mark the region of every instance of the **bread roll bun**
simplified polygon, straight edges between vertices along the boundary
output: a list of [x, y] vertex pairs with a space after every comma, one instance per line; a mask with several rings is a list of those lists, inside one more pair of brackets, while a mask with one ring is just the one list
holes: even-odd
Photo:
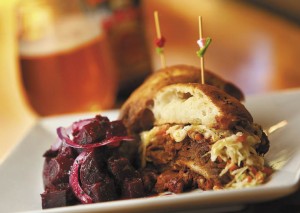
[[154, 125], [171, 124], [200, 124], [219, 129], [227, 129], [234, 125], [236, 122], [245, 121], [251, 123], [253, 122], [253, 118], [244, 106], [239, 101], [216, 87], [204, 84], [192, 83], [185, 84], [181, 83], [167, 86], [158, 91], [153, 99], [153, 106], [148, 108], [153, 112], [154, 120]]
[[[153, 124], [153, 116], [151, 111], [149, 111], [149, 107], [153, 104], [153, 98], [157, 91], [165, 86], [178, 83], [196, 83], [200, 81], [200, 70], [196, 67], [185, 65], [175, 65], [157, 71], [147, 78], [143, 84], [133, 92], [126, 102], [122, 105], [119, 118], [122, 119], [125, 125], [131, 134], [132, 133], [139, 132], [143, 130], [151, 128]], [[244, 100], [244, 96], [241, 90], [233, 84], [228, 82], [209, 71], [205, 70], [205, 83], [211, 85], [215, 86], [224, 91], [230, 95], [234, 97], [240, 101]]]

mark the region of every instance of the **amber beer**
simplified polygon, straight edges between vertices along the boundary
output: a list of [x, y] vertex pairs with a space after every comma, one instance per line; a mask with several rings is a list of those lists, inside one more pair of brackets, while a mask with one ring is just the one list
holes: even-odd
[[20, 68], [23, 87], [29, 103], [37, 114], [42, 116], [58, 114], [90, 111], [94, 111], [111, 108], [115, 102], [116, 82], [114, 67], [108, 50], [104, 38], [99, 36], [83, 41], [71, 42], [66, 40], [63, 44], [53, 45], [45, 45], [38, 48], [25, 44], [21, 45], [20, 56]]

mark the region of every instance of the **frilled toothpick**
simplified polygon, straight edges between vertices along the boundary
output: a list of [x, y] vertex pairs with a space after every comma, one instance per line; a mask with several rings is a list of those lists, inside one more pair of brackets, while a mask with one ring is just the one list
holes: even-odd
[[163, 48], [166, 40], [165, 39], [161, 34], [159, 22], [158, 13], [156, 10], [154, 13], [155, 25], [156, 29], [157, 37], [155, 41], [156, 46], [156, 50], [157, 52], [160, 56], [162, 68], [164, 68], [166, 67], [166, 63], [164, 54], [164, 50]]
[[202, 35], [202, 18], [200, 15], [198, 20], [199, 22], [199, 40], [197, 40], [197, 44], [199, 45], [200, 49], [196, 52], [198, 57], [200, 57], [200, 61], [201, 81], [202, 84], [205, 84], [204, 67], [204, 55], [206, 50], [210, 43], [211, 43], [212, 39], [208, 37], [207, 38], [203, 38]]

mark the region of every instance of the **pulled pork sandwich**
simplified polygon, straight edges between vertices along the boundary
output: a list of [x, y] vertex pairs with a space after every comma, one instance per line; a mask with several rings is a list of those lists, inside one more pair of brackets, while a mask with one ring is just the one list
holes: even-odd
[[[198, 83], [200, 78], [200, 69], [196, 67], [192, 66], [184, 65], [174, 65], [157, 71], [150, 75], [140, 87], [136, 89], [123, 105], [120, 112], [120, 117], [123, 121], [130, 133], [140, 132], [141, 130], [149, 128], [148, 124], [151, 123], [151, 112], [149, 112], [148, 107], [151, 103], [155, 93], [163, 87], [169, 85], [177, 83]], [[205, 70], [205, 82], [206, 84], [215, 86], [224, 91], [230, 95], [234, 97], [240, 101], [244, 101], [244, 96], [242, 92], [238, 87], [231, 83], [221, 78], [212, 72]]]
[[[135, 130], [137, 119], [146, 122], [135, 134], [139, 135], [140, 141], [139, 145], [140, 151], [140, 166], [146, 171], [152, 170], [157, 174], [152, 191], [159, 193], [167, 191], [178, 193], [193, 189], [211, 190], [212, 189], [237, 188], [252, 186], [264, 183], [271, 173], [271, 169], [265, 166], [263, 155], [269, 150], [269, 142], [260, 125], [254, 123], [251, 115], [240, 101], [216, 87], [205, 84], [191, 83], [179, 83], [169, 85], [153, 92], [144, 107], [136, 111], [137, 117], [133, 123], [128, 122], [131, 126], [126, 126], [131, 130]], [[130, 110], [125, 107], [122, 115], [125, 119]], [[140, 91], [134, 95], [144, 94]], [[140, 111], [148, 112], [139, 114]], [[132, 108], [136, 107], [133, 102]]]

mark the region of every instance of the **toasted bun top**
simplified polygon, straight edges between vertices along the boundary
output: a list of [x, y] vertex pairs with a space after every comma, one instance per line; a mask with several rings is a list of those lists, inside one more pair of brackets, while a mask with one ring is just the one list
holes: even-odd
[[216, 87], [204, 84], [193, 83], [184, 84], [180, 83], [167, 86], [157, 92], [153, 100], [153, 106], [149, 109], [153, 112], [154, 120], [154, 125], [160, 125], [168, 123], [183, 124], [200, 124], [215, 128], [228, 129], [237, 122], [244, 121], [253, 122], [253, 118], [243, 105], [236, 99]]
[[[150, 128], [153, 124], [153, 117], [152, 112], [147, 108], [152, 104], [154, 95], [158, 92], [157, 91], [165, 86], [178, 83], [196, 83], [200, 81], [200, 70], [196, 67], [184, 65], [178, 65], [174, 66], [171, 66], [157, 71], [147, 78], [143, 84], [133, 92], [126, 102], [122, 105], [119, 118], [122, 119], [125, 125], [130, 132], [138, 132], [142, 130]], [[237, 98], [239, 100], [244, 100], [244, 96], [240, 89], [239, 89], [231, 83], [227, 82], [216, 75], [208, 71], [205, 71], [205, 84], [213, 85], [223, 90], [232, 96]]]

